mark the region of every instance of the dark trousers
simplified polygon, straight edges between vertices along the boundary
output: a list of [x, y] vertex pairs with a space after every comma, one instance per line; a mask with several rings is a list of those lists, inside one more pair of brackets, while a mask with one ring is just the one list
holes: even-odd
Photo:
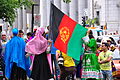
[[[74, 66], [70, 67], [68, 67], [60, 66], [61, 73], [60, 74], [60, 80], [65, 80], [67, 76], [68, 77], [70, 75], [74, 75], [76, 71], [76, 68]], [[74, 78], [71, 79], [74, 80]]]
[[26, 71], [19, 67], [18, 68], [16, 63], [13, 63], [13, 65], [11, 75], [10, 80], [27, 80], [27, 78]]
[[[60, 75], [60, 71], [59, 66], [56, 59], [56, 54], [51, 54], [52, 64], [53, 74], [55, 74], [56, 78], [56, 80], [58, 80], [58, 75]], [[53, 67], [53, 63], [55, 66], [55, 72], [53, 68]]]

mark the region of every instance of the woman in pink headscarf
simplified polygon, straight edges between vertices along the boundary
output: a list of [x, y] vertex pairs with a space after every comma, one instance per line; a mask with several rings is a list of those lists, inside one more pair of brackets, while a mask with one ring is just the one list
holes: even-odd
[[44, 28], [38, 28], [36, 32], [35, 37], [26, 44], [26, 49], [25, 50], [29, 53], [25, 55], [28, 56], [29, 54], [33, 54], [34, 56], [33, 66], [32, 69], [31, 78], [35, 80], [47, 80], [51, 78], [51, 74], [48, 58], [46, 57], [48, 57], [46, 53], [46, 48], [47, 50], [48, 44], [47, 46], [48, 42], [47, 39], [46, 39], [42, 36], [44, 32]]

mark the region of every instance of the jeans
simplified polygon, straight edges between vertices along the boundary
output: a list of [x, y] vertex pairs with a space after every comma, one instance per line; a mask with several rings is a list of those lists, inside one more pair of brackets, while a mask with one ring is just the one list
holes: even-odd
[[51, 54], [52, 62], [52, 66], [54, 62], [55, 68], [55, 72], [53, 68], [53, 74], [55, 74], [56, 78], [56, 80], [58, 80], [58, 76], [60, 75], [60, 69], [56, 59], [56, 54]]
[[102, 80], [112, 80], [112, 70], [102, 70], [103, 78]]

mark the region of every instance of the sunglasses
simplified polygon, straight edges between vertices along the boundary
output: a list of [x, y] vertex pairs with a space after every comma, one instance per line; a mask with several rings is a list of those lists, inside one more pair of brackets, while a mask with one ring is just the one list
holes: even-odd
[[7, 35], [3, 35], [1, 36], [5, 36]]

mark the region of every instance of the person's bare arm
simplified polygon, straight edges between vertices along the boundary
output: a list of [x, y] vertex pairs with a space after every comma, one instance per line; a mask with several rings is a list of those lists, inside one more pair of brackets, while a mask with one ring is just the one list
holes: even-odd
[[111, 57], [107, 57], [109, 58], [103, 61], [100, 61], [101, 65], [103, 63], [111, 62], [110, 61], [112, 58], [112, 56], [109, 56]]
[[60, 55], [60, 53], [56, 52], [56, 60], [58, 60], [58, 58]]
[[102, 64], [101, 63], [101, 61], [98, 57], [98, 63]]
[[50, 43], [52, 43], [52, 41], [50, 40], [47, 41]]
[[50, 40], [48, 40], [49, 45], [47, 46], [50, 47], [52, 46], [52, 41]]

